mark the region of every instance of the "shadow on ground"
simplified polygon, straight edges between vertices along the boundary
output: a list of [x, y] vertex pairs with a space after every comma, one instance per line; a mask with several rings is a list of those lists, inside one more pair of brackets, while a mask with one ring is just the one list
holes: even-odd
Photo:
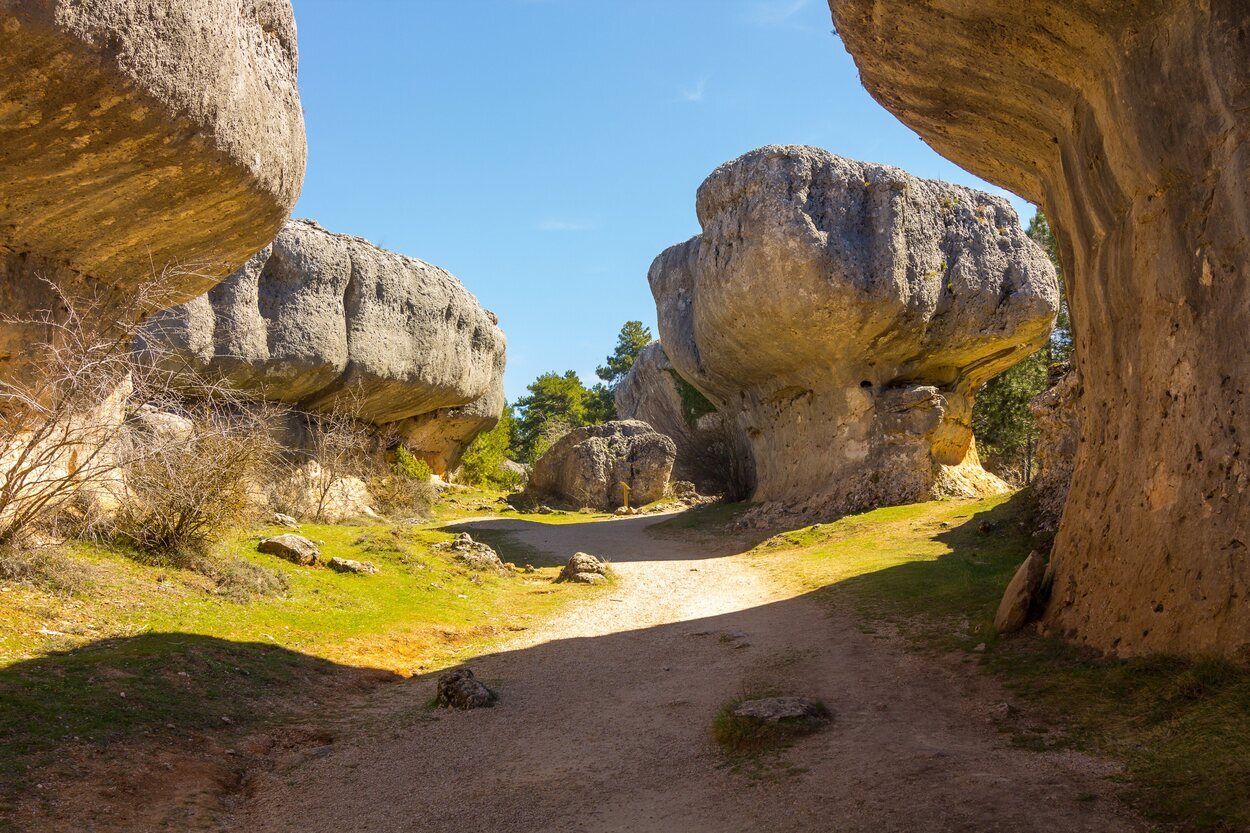
[[[57, 785], [61, 800], [27, 796], [18, 809], [19, 830], [89, 829], [101, 831], [143, 829], [133, 813], [142, 805], [144, 824], [189, 829], [187, 802], [210, 802], [213, 822], [251, 831], [452, 831], [473, 825], [498, 831], [644, 830], [795, 831], [833, 824], [844, 830], [1126, 831], [1111, 803], [1083, 799], [1101, 779], [1009, 747], [971, 708], [967, 686], [826, 615], [832, 601], [880, 596], [904, 610], [987, 619], [1028, 542], [1010, 529], [1014, 509], [1002, 507], [937, 535], [953, 552], [934, 560], [891, 567], [785, 600], [668, 624], [564, 638], [472, 658], [471, 665], [501, 696], [496, 709], [447, 715], [426, 710], [438, 674], [423, 675], [365, 697], [342, 683], [388, 675], [326, 662], [267, 645], [239, 644], [180, 634], [155, 634], [107, 642], [0, 670], [0, 741], [29, 753], [75, 735], [106, 753], [98, 760], [144, 771], [136, 759], [166, 734], [232, 738], [238, 728], [300, 712], [306, 723], [330, 725], [343, 709], [363, 715], [337, 742], [330, 731], [312, 741], [315, 753], [285, 759], [271, 743], [231, 758], [230, 779], [189, 797], [160, 783], [130, 783], [121, 796], [100, 793], [100, 780], [75, 773]], [[762, 791], [723, 768], [707, 736], [712, 718], [723, 704], [760, 688], [821, 698], [837, 715], [832, 729], [800, 741]], [[558, 560], [600, 535], [607, 524], [651, 525], [657, 518], [552, 526], [507, 519], [455, 525], [470, 531], [502, 530]], [[683, 560], [696, 550], [667, 544], [655, 552], [602, 550], [615, 562]], [[551, 785], [571, 780], [595, 800], [590, 808]], [[984, 519], [1002, 523], [999, 534], [976, 531]], [[265, 703], [284, 703], [290, 710], [265, 712]], [[330, 701], [340, 708], [318, 713]]]

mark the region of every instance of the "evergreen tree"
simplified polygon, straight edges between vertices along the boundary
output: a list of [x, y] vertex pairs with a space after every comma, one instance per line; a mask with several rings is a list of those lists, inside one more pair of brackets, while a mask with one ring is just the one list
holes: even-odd
[[644, 326], [641, 321], [627, 321], [620, 330], [615, 350], [606, 360], [607, 364], [596, 369], [597, 376], [604, 382], [607, 389], [613, 391], [622, 378], [629, 372], [642, 349], [654, 339], [649, 328]]
[[1045, 250], [1055, 266], [1060, 286], [1060, 307], [1055, 326], [1046, 346], [984, 385], [977, 394], [973, 414], [973, 429], [983, 461], [990, 470], [1019, 485], [1027, 484], [1034, 474], [1037, 427], [1029, 407], [1030, 400], [1048, 387], [1051, 366], [1067, 361], [1071, 355], [1072, 342], [1063, 275], [1055, 239], [1045, 215], [1039, 211], [1029, 223], [1026, 233]]
[[568, 370], [563, 375], [553, 372], [544, 373], [528, 386], [529, 394], [517, 400], [516, 404], [519, 414], [516, 423], [517, 450], [524, 462], [533, 462], [554, 439], [551, 434], [560, 427], [565, 431], [588, 423], [586, 407], [589, 393], [574, 370]]

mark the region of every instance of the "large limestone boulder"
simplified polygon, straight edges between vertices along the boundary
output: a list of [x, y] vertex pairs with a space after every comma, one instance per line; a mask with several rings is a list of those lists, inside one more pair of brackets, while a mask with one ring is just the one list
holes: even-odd
[[145, 329], [145, 338], [187, 356], [204, 374], [219, 375], [236, 387], [313, 412], [345, 407], [361, 420], [397, 431], [442, 474], [455, 467], [463, 450], [476, 434], [495, 425], [502, 410], [505, 340], [496, 320], [450, 273], [429, 264], [381, 249], [360, 238], [329, 232], [310, 220], [289, 221], [275, 240], [209, 293], [153, 317]]
[[623, 484], [628, 487], [629, 506], [639, 506], [661, 499], [666, 493], [677, 449], [671, 439], [654, 431], [648, 424], [637, 421], [616, 421], [574, 429], [551, 446], [534, 465], [528, 489], [533, 494], [553, 497], [579, 506], [608, 510], [624, 505]]
[[655, 341], [643, 348], [630, 370], [614, 391], [618, 419], [644, 421], [658, 432], [673, 440], [677, 449], [672, 475], [673, 480], [692, 482], [705, 493], [741, 495], [743, 472], [750, 461], [743, 443], [736, 442], [726, 421], [705, 398], [679, 376], [659, 342]]
[[941, 0], [831, 0], [835, 23], [870, 93], [941, 153], [964, 167], [1043, 206], [1056, 234], [1067, 280], [1077, 365], [1083, 389], [1078, 409], [1082, 432], [1069, 495], [1051, 559], [1053, 587], [1045, 619], [1052, 630], [1087, 645], [1124, 654], [1164, 652], [1250, 658], [1250, 540], [1245, 529], [1250, 506], [1250, 416], [1245, 393], [1250, 387], [1250, 176], [1250, 5], [1241, 0], [1131, 2], [1003, 0], [955, 4]]
[[697, 211], [703, 233], [660, 254], [649, 271], [665, 352], [679, 372], [709, 398], [751, 446], [756, 501], [781, 504], [794, 511], [845, 512], [953, 493], [971, 495], [1005, 488], [1005, 484], [981, 470], [972, 453], [971, 413], [974, 394], [983, 383], [1037, 349], [1046, 339], [1058, 306], [1057, 281], [1045, 253], [1023, 234], [1018, 217], [1005, 200], [949, 183], [921, 180], [895, 168], [846, 160], [813, 147], [761, 147], [715, 170], [698, 190]]
[[[294, 17], [288, 0], [182, 0], [174, 4], [147, 0], [1, 0], [0, 9], [0, 249], [0, 307], [13, 317], [61, 307], [52, 286], [69, 296], [88, 299], [103, 321], [152, 311], [136, 305], [136, 291], [164, 271], [159, 292], [144, 302], [177, 302], [205, 291], [273, 238], [295, 202], [302, 184], [306, 147], [296, 77], [298, 61]], [[0, 329], [0, 373], [20, 367], [23, 345], [50, 337], [41, 327], [7, 325]]]

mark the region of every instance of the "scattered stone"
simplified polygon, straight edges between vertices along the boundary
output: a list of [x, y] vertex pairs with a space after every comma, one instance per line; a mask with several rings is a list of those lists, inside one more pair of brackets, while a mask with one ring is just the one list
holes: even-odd
[[606, 563], [594, 556], [583, 552], [577, 552], [572, 556], [559, 575], [557, 581], [572, 581], [578, 583], [596, 584], [605, 580], [607, 572]]
[[971, 650], [975, 653], [984, 653], [987, 649], [986, 643], [979, 643]]
[[494, 549], [486, 544], [474, 541], [468, 533], [459, 533], [452, 542], [442, 542], [435, 545], [435, 549], [450, 551], [455, 559], [463, 563], [472, 569], [480, 571], [499, 572], [506, 572], [506, 568]]
[[272, 517], [272, 521], [275, 525], [284, 526], [290, 528], [299, 529], [300, 527], [298, 520], [291, 516], [280, 512], [275, 512]]
[[800, 697], [771, 697], [741, 702], [731, 708], [730, 712], [733, 716], [770, 724], [787, 723], [798, 723], [821, 724], [829, 721], [830, 715], [826, 707], [817, 701]]
[[989, 534], [997, 529], [997, 524], [990, 521], [982, 521], [978, 523], [978, 531], [983, 534]]
[[1004, 634], [1020, 630], [1028, 621], [1035, 602], [1043, 584], [1045, 573], [1045, 563], [1039, 552], [1033, 550], [1027, 558], [1018, 568], [1008, 586], [997, 610], [994, 623], [998, 632]]
[[308, 538], [292, 533], [285, 533], [280, 535], [262, 539], [257, 547], [260, 553], [272, 554], [302, 566], [315, 566], [320, 561], [320, 553], [318, 547]]
[[533, 573], [537, 572], [537, 568], [533, 565], [528, 563], [523, 566], [523, 572], [528, 573]]
[[439, 707], [466, 710], [493, 706], [497, 699], [495, 693], [475, 678], [473, 672], [466, 667], [445, 673], [439, 677], [437, 685], [437, 703]]
[[337, 572], [357, 574], [377, 574], [378, 568], [370, 562], [365, 562], [337, 557], [332, 557], [327, 564], [329, 568]]

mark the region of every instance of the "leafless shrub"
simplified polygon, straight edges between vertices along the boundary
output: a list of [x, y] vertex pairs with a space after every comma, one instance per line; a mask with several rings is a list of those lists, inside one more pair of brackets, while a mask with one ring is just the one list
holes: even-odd
[[260, 507], [257, 484], [267, 478], [280, 449], [268, 432], [270, 409], [262, 404], [236, 401], [222, 390], [216, 396], [181, 403], [177, 429], [164, 431], [132, 430], [122, 437], [117, 460], [125, 477], [112, 527], [116, 536], [145, 553], [176, 559], [203, 555], [214, 540], [231, 527], [251, 520]]
[[374, 427], [358, 417], [360, 398], [356, 390], [340, 392], [331, 406], [318, 412], [298, 415], [304, 429], [300, 452], [290, 455], [287, 467], [270, 491], [271, 503], [280, 511], [299, 517], [307, 517], [319, 522], [340, 520], [355, 515], [369, 514], [367, 483], [381, 474], [378, 452], [381, 442]]
[[16, 546], [21, 538], [45, 533], [51, 518], [69, 507], [70, 499], [81, 500], [93, 495], [107, 501], [119, 484], [113, 452], [127, 406], [168, 396], [170, 370], [136, 363], [130, 349], [138, 327], [136, 310], [156, 309], [165, 304], [172, 273], [166, 273], [138, 289], [121, 310], [115, 297], [107, 292], [70, 297], [55, 284], [48, 282], [56, 307], [26, 316], [0, 316], [0, 323], [44, 334], [43, 341], [30, 345], [23, 359], [0, 375], [0, 546]]

